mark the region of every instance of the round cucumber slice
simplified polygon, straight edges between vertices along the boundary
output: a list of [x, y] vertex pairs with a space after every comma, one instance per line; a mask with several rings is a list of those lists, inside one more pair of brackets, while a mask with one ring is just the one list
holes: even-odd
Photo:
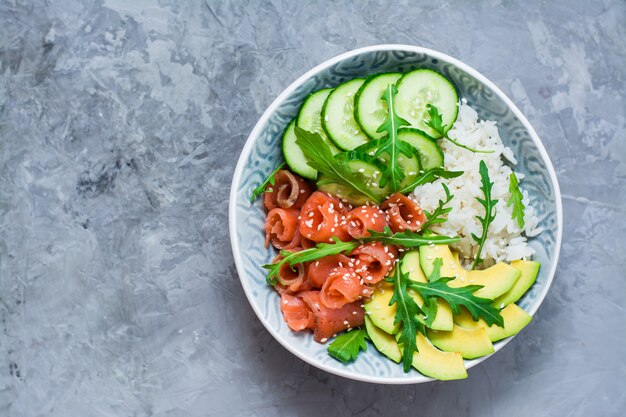
[[295, 119], [289, 123], [283, 134], [282, 143], [282, 148], [285, 161], [291, 170], [302, 177], [315, 180], [317, 177], [317, 171], [308, 165], [306, 157], [296, 142], [295, 127]]
[[386, 132], [377, 132], [378, 127], [384, 122], [387, 115], [387, 104], [382, 98], [385, 91], [388, 85], [396, 83], [402, 77], [402, 73], [381, 73], [373, 76], [367, 79], [360, 87], [355, 96], [354, 111], [356, 120], [363, 132], [373, 139], [379, 139], [385, 136]]
[[459, 98], [455, 87], [449, 80], [440, 74], [430, 69], [419, 69], [406, 73], [397, 84], [398, 92], [395, 98], [396, 111], [398, 115], [408, 121], [412, 127], [418, 128], [434, 138], [440, 138], [439, 134], [426, 125], [425, 120], [429, 120], [427, 104], [434, 105], [442, 116], [442, 120], [446, 131], [450, 129], [457, 118]]
[[316, 91], [310, 95], [305, 100], [296, 119], [296, 126], [313, 133], [318, 133], [329, 146], [333, 154], [340, 152], [329, 139], [322, 125], [322, 109], [327, 98], [333, 90], [329, 88]]
[[438, 145], [436, 140], [424, 132], [413, 128], [402, 128], [398, 130], [398, 139], [408, 143], [416, 149], [419, 155], [421, 170], [428, 170], [437, 167], [442, 167], [444, 163], [444, 157], [442, 152]]
[[327, 135], [338, 148], [345, 150], [351, 150], [367, 142], [369, 138], [366, 134], [362, 132], [354, 117], [354, 96], [364, 82], [364, 79], [357, 78], [342, 84], [334, 89], [328, 96], [324, 104], [322, 111], [322, 125]]

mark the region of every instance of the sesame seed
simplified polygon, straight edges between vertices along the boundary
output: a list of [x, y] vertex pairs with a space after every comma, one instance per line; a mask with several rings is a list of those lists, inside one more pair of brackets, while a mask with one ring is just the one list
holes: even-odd
[[323, 338], [319, 341], [321, 341], [321, 343], [325, 343], [328, 339], [329, 338]]

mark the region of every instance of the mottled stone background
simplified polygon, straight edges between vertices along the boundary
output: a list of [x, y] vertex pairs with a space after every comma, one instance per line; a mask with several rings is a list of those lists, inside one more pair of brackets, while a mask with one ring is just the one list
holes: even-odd
[[[622, 1], [422, 1], [418, 2], [190, 1], [4, 1], [0, 2], [0, 416], [483, 416], [624, 416], [626, 411], [626, 258], [624, 253], [626, 226], [626, 3]], [[522, 109], [543, 139], [556, 168], [563, 193], [565, 228], [560, 264], [552, 289], [528, 330], [492, 358], [471, 370], [469, 380], [413, 386], [379, 386], [337, 378], [301, 362], [276, 343], [256, 319], [243, 294], [232, 260], [227, 227], [228, 190], [235, 163], [246, 138], [265, 107], [300, 74], [328, 58], [354, 48], [377, 43], [406, 43], [434, 48], [465, 61], [499, 85]]]

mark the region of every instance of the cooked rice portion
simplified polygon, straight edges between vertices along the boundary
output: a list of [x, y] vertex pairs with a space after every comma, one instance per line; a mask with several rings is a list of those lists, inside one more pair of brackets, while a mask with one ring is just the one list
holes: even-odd
[[530, 205], [528, 194], [523, 188], [523, 174], [516, 172], [522, 192], [525, 209], [525, 228], [521, 230], [516, 221], [511, 218], [513, 207], [506, 204], [510, 197], [509, 188], [509, 179], [511, 168], [504, 164], [505, 159], [515, 166], [517, 162], [511, 150], [503, 145], [495, 121], [479, 121], [476, 111], [463, 100], [460, 106], [458, 119], [449, 133], [450, 137], [465, 145], [477, 149], [487, 149], [495, 151], [489, 154], [473, 153], [457, 146], [446, 140], [439, 141], [444, 155], [444, 165], [447, 170], [465, 172], [460, 177], [449, 179], [440, 179], [415, 189], [414, 194], [423, 209], [432, 212], [437, 206], [440, 199], [445, 200], [445, 194], [441, 182], [446, 183], [454, 197], [447, 206], [452, 208], [445, 223], [433, 226], [432, 230], [439, 234], [452, 236], [457, 235], [462, 239], [453, 246], [460, 254], [465, 263], [469, 263], [475, 255], [479, 245], [472, 239], [471, 234], [482, 235], [482, 226], [477, 217], [485, 215], [483, 206], [476, 201], [476, 197], [483, 198], [479, 168], [479, 160], [484, 160], [488, 168], [490, 178], [494, 185], [492, 189], [492, 198], [497, 199], [495, 220], [491, 223], [482, 253], [486, 266], [499, 261], [509, 261], [530, 257], [534, 252], [525, 239], [541, 233], [542, 229], [537, 227], [539, 221]]

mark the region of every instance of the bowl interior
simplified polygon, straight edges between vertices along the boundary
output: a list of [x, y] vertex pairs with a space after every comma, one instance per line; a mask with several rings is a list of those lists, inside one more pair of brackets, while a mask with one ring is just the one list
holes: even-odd
[[[528, 242], [537, 251], [534, 257], [542, 266], [537, 282], [519, 302], [520, 307], [532, 314], [537, 310], [550, 284], [558, 256], [560, 235], [560, 200], [552, 166], [540, 144], [536, 144], [532, 137], [534, 133], [523, 117], [519, 118], [502, 93], [474, 70], [442, 54], [416, 47], [405, 47], [393, 49], [371, 47], [345, 54], [317, 67], [295, 82], [270, 106], [253, 131], [243, 151], [233, 181], [231, 199], [231, 238], [239, 275], [249, 300], [260, 319], [277, 340], [293, 353], [312, 364], [333, 373], [359, 380], [387, 383], [412, 383], [430, 380], [416, 372], [404, 373], [400, 366], [379, 354], [373, 347], [351, 364], [345, 366], [327, 355], [326, 346], [315, 343], [309, 333], [292, 333], [282, 318], [277, 294], [265, 284], [265, 270], [260, 266], [271, 262], [276, 253], [264, 247], [264, 225], [265, 213], [259, 198], [253, 205], [249, 201], [252, 191], [282, 161], [281, 138], [283, 130], [298, 111], [301, 104], [308, 94], [321, 88], [334, 87], [347, 80], [382, 72], [404, 72], [418, 68], [431, 68], [443, 74], [455, 83], [461, 98], [465, 98], [482, 119], [497, 121], [501, 138], [514, 152], [519, 162], [515, 169], [525, 175], [522, 185], [529, 193], [531, 203], [540, 219], [540, 225], [545, 231]], [[468, 368], [485, 358], [465, 362]], [[507, 344], [505, 340], [494, 344], [496, 350]]]

